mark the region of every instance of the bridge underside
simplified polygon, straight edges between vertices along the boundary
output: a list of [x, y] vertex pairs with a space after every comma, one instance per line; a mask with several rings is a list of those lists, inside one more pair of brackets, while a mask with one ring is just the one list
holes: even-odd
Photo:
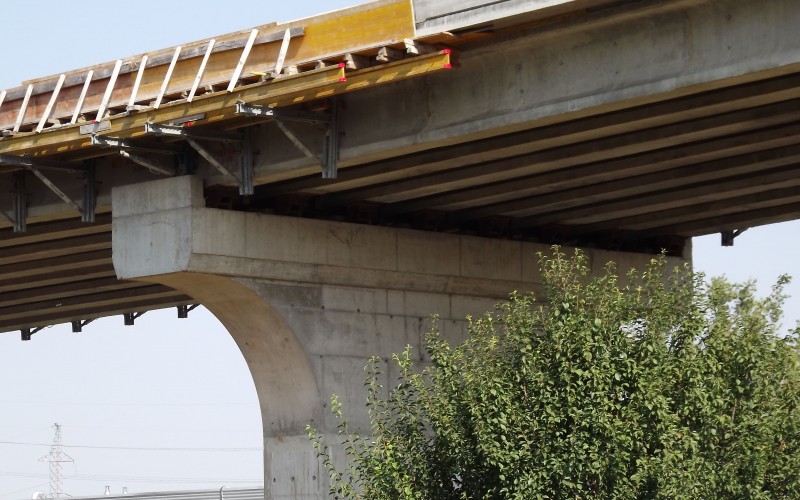
[[[778, 60], [735, 71], [715, 66], [719, 79], [688, 78], [699, 53], [757, 61], [785, 53], [783, 46], [766, 55], [749, 54], [745, 40], [733, 42], [718, 33], [708, 35], [715, 47], [669, 47], [637, 46], [650, 30], [654, 43], [672, 44], [673, 29], [695, 16], [694, 30], [712, 30], [700, 21], [708, 17], [713, 25], [738, 22], [740, 31], [752, 28], [745, 19], [752, 6], [730, 0], [713, 9], [700, 2], [627, 2], [632, 5], [544, 26], [537, 23], [450, 40], [448, 45], [462, 54], [455, 70], [338, 96], [342, 134], [338, 177], [322, 179], [317, 161], [298, 154], [275, 121], [238, 118], [225, 121], [224, 131], [247, 131], [257, 155], [254, 194], [242, 196], [236, 183], [218, 174], [203, 158], [195, 158], [192, 170], [204, 176], [207, 207], [548, 243], [683, 256], [687, 238], [721, 232], [730, 239], [748, 227], [796, 219], [800, 216], [800, 61]], [[192, 298], [162, 286], [116, 280], [111, 262], [111, 209], [100, 200], [96, 223], [79, 223], [77, 211], [62, 211], [57, 217], [33, 216], [25, 234], [15, 234], [10, 226], [0, 229], [0, 332], [191, 303]], [[124, 171], [129, 179], [153, 177], [146, 170], [99, 151], [75, 150], [51, 157], [64, 161], [94, 157], [99, 171]], [[658, 54], [682, 59], [685, 72], [624, 88], [621, 83], [650, 68], [673, 63], [657, 59]], [[163, 149], [185, 145], [183, 138], [136, 138], [139, 147]], [[556, 72], [584, 75], [585, 82], [564, 81], [564, 96], [551, 97]], [[798, 13], [775, 7], [770, 15], [790, 26]], [[303, 125], [292, 125], [301, 138], [313, 140], [318, 132]], [[326, 108], [328, 99], [293, 107], [305, 112]], [[457, 103], [461, 107], [445, 119], [436, 113]], [[200, 122], [193, 128], [201, 133], [221, 128]], [[609, 97], [589, 100], [587, 92], [592, 88]], [[474, 125], [482, 115], [493, 126]], [[223, 145], [210, 151], [230, 156]], [[494, 102], [485, 102], [492, 91], [500, 95]], [[620, 53], [604, 52], [619, 43]], [[374, 139], [378, 127], [386, 138]], [[680, 4], [695, 10], [677, 12]], [[681, 44], [691, 36], [683, 30]]]

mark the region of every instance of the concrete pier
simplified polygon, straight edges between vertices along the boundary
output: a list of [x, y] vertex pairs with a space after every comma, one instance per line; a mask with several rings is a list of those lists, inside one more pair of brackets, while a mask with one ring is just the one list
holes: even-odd
[[[513, 290], [535, 290], [539, 282], [536, 252], [548, 251], [546, 245], [380, 227], [204, 208], [201, 178], [186, 176], [117, 188], [113, 194], [113, 256], [118, 278], [163, 284], [186, 293], [213, 312], [234, 338], [251, 370], [261, 405], [265, 453], [265, 483], [271, 498], [325, 498], [328, 481], [303, 430], [310, 423], [324, 432], [334, 433], [337, 425], [326, 407], [331, 393], [341, 396], [355, 428], [369, 428], [364, 406], [363, 368], [369, 356], [376, 355], [387, 361], [384, 384], [387, 388], [397, 377], [387, 359], [407, 345], [413, 346], [421, 366], [426, 362], [421, 349], [421, 336], [429, 327], [430, 314], [439, 314], [445, 338], [455, 343], [464, 338], [466, 316], [482, 314]], [[645, 265], [651, 255], [588, 251], [597, 270], [613, 257], [624, 267]]]

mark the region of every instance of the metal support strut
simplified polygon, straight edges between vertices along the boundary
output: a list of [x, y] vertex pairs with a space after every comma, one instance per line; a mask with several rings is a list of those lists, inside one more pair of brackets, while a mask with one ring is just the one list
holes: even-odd
[[35, 328], [27, 328], [21, 329], [21, 340], [24, 341], [30, 341], [33, 334], [37, 333], [43, 329], [45, 327], [39, 327]]
[[126, 326], [133, 326], [135, 322], [136, 319], [142, 316], [146, 312], [140, 312], [136, 313], [125, 313], [123, 314], [124, 324]]
[[[337, 163], [339, 151], [338, 102], [336, 98], [331, 98], [330, 103], [330, 113], [326, 114], [313, 113], [241, 103], [237, 103], [235, 114], [257, 118], [272, 118], [279, 129], [290, 141], [300, 151], [307, 157], [316, 160], [322, 168], [322, 178], [333, 179], [337, 177]], [[290, 121], [325, 126], [325, 135], [323, 139], [322, 156], [316, 154], [284, 123]]]
[[743, 229], [724, 231], [721, 234], [721, 245], [726, 247], [730, 247], [734, 246], [734, 240], [749, 228], [745, 228]]
[[84, 180], [84, 188], [83, 205], [81, 211], [81, 218], [83, 223], [94, 223], [96, 214], [96, 173], [95, 162], [91, 160], [86, 162], [86, 168]]
[[87, 320], [81, 320], [73, 321], [71, 322], [72, 330], [73, 333], [78, 333], [82, 332], [82, 328], [84, 327], [95, 320], [96, 319], [91, 319]]
[[[185, 140], [194, 150], [222, 174], [234, 178], [239, 185], [239, 192], [243, 195], [250, 195], [254, 193], [253, 178], [253, 165], [251, 145], [248, 131], [244, 135], [218, 131], [198, 131], [191, 128], [190, 122], [185, 125], [177, 125], [145, 124], [145, 132], [149, 134], [178, 138]], [[237, 143], [241, 145], [239, 160], [239, 174], [234, 172], [214, 157], [212, 153], [197, 141], [210, 141], [230, 143]]]
[[13, 214], [14, 233], [24, 233], [27, 229], [27, 200], [25, 184], [26, 178], [26, 173], [23, 171], [14, 173], [14, 191]]
[[194, 304], [190, 306], [188, 305], [181, 305], [177, 306], [177, 317], [180, 319], [184, 319], [188, 318], [188, 313], [190, 312], [199, 306], [199, 304]]

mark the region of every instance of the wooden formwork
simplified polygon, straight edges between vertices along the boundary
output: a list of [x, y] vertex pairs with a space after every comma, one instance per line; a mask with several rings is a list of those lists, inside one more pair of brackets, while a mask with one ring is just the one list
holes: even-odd
[[[252, 29], [80, 69], [63, 74], [24, 82], [20, 87], [0, 91], [0, 154], [47, 155], [89, 145], [88, 133], [113, 133], [117, 136], [132, 136], [145, 121], [161, 122], [201, 112], [213, 112], [215, 120], [226, 118], [237, 100], [274, 106], [283, 106], [449, 67], [450, 52], [415, 38], [410, 0], [383, 0], [289, 23], [263, 25]], [[86, 124], [101, 123], [105, 126], [86, 129]], [[380, 77], [384, 69], [390, 76]]]

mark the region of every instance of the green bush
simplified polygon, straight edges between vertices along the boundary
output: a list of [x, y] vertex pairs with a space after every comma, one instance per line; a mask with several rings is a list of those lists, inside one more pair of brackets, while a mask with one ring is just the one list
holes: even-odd
[[778, 331], [786, 277], [781, 277], [769, 298], [755, 298], [753, 284], [735, 285], [718, 278], [705, 285], [701, 276], [680, 268], [667, 273], [663, 259], [656, 259], [641, 275], [630, 274], [622, 287], [610, 264], [602, 276], [591, 278], [585, 256], [579, 252], [569, 259], [555, 248], [553, 257], [541, 257], [543, 301], [515, 293], [494, 312], [468, 322], [468, 339], [454, 348], [442, 340], [436, 325], [426, 338], [426, 349], [433, 363], [419, 374], [413, 371], [410, 347], [394, 358], [402, 374], [386, 400], [380, 397], [380, 359], [369, 362], [366, 384], [371, 434], [352, 433], [335, 396], [332, 401], [349, 466], [337, 471], [324, 440], [310, 427], [308, 432], [331, 477], [331, 494], [337, 498], [395, 499], [740, 498], [800, 498], [800, 389], [797, 331], [785, 336]]

